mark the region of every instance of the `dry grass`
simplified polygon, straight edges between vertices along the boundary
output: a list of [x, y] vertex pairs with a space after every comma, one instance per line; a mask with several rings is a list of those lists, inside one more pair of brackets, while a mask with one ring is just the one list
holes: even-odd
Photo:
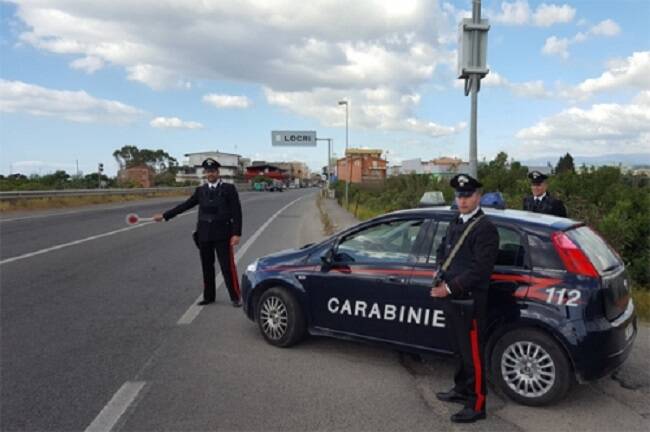
[[322, 193], [317, 196], [316, 204], [319, 211], [322, 224], [323, 228], [323, 235], [329, 236], [333, 234], [335, 230], [335, 228], [328, 214], [324, 208], [323, 203], [323, 197]]
[[188, 196], [186, 191], [182, 192], [178, 192], [162, 192], [143, 195], [106, 195], [84, 196], [62, 196], [56, 197], [34, 198], [7, 199], [0, 201], [0, 213], [6, 213], [14, 211], [22, 211], [52, 209], [61, 208], [76, 207], [97, 204], [102, 204], [118, 202], [125, 202], [153, 198], [176, 196]]

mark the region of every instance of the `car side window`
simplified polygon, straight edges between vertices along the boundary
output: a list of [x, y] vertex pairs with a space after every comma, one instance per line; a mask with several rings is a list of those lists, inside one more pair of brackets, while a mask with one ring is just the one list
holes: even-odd
[[520, 267], [524, 267], [526, 260], [526, 251], [521, 239], [521, 235], [515, 230], [503, 227], [497, 227], [499, 236], [499, 248], [497, 256], [496, 265], [501, 266]]
[[449, 225], [449, 221], [439, 221], [436, 225], [432, 243], [431, 248], [428, 255], [428, 264], [436, 264], [437, 258], [437, 252], [440, 245], [445, 237], [447, 229]]
[[407, 263], [413, 260], [413, 248], [423, 225], [423, 219], [408, 219], [381, 223], [352, 234], [344, 238], [339, 244], [337, 250], [337, 260], [344, 262], [365, 263], [378, 263], [383, 262]]

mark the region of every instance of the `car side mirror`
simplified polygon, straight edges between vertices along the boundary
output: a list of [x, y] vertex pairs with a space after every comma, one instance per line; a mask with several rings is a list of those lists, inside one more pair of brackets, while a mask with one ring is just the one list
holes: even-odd
[[330, 247], [320, 256], [323, 267], [326, 267], [328, 268], [334, 265], [334, 257], [335, 256], [334, 247]]

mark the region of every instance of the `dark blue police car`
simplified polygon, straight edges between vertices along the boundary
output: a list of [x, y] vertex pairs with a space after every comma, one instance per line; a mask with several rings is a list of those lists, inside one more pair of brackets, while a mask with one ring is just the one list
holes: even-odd
[[[489, 332], [486, 349], [486, 358], [491, 380], [513, 399], [526, 405], [546, 405], [564, 396], [572, 384], [602, 377], [621, 365], [629, 354], [636, 335], [636, 316], [630, 294], [629, 280], [623, 262], [601, 237], [582, 223], [564, 218], [513, 210], [484, 209], [498, 229], [500, 241], [489, 297]], [[243, 307], [248, 317], [257, 322], [264, 337], [271, 344], [283, 347], [297, 343], [306, 333], [382, 343], [401, 350], [422, 353], [452, 354], [446, 327], [445, 300], [430, 298], [430, 291], [435, 265], [435, 252], [443, 237], [447, 226], [457, 213], [447, 206], [399, 211], [376, 218], [343, 231], [322, 242], [264, 257], [250, 264], [242, 278]]]

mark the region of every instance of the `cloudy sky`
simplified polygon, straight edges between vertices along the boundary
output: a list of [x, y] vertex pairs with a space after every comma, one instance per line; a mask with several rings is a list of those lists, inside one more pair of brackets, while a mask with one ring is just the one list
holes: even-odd
[[[336, 104], [340, 99], [350, 100], [350, 146], [382, 148], [392, 163], [415, 157], [426, 159], [446, 155], [468, 158], [469, 98], [463, 95], [463, 82], [456, 79], [457, 23], [471, 11], [471, 0], [376, 0], [372, 1], [316, 0], [165, 0], [27, 0], [0, 2], [0, 120], [1, 172], [45, 173], [61, 168], [73, 173], [77, 159], [81, 170], [89, 173], [102, 161], [111, 175], [117, 170], [111, 152], [125, 145], [165, 150], [181, 160], [185, 153], [216, 149], [264, 160], [305, 160], [314, 169], [326, 164], [326, 147], [295, 149], [271, 147], [270, 130], [316, 130], [320, 137], [333, 137], [336, 153], [342, 154], [345, 143], [345, 108]], [[520, 160], [547, 156], [553, 160], [565, 152], [583, 156], [617, 153], [650, 153], [650, 2], [646, 0], [483, 1], [483, 17], [490, 19], [488, 58], [490, 73], [483, 81], [479, 99], [479, 157], [491, 158], [501, 150]]]

